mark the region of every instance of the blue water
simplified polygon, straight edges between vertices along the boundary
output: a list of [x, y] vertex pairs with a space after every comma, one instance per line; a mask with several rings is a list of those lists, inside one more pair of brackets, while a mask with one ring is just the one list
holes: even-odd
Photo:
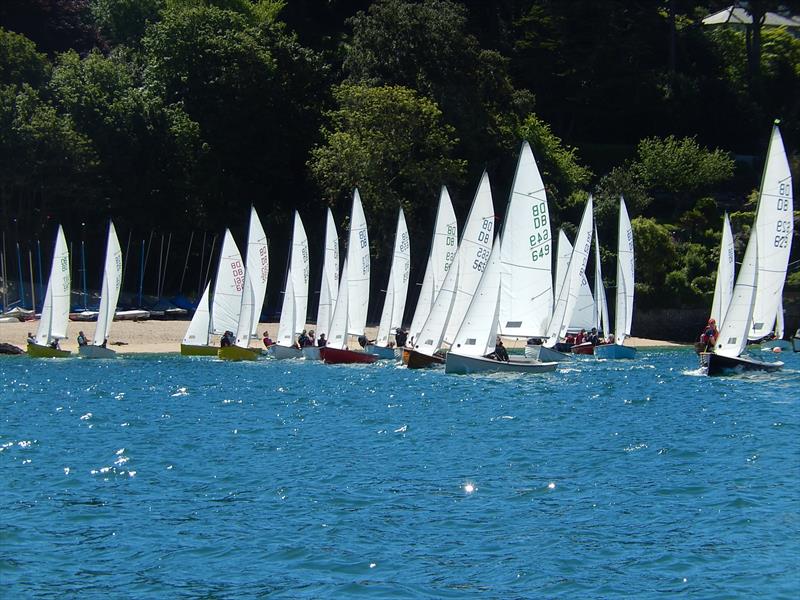
[[683, 349], [642, 351], [635, 362], [580, 360], [545, 376], [449, 376], [440, 371], [411, 371], [391, 365], [334, 367], [300, 361], [224, 364], [213, 360], [147, 356], [106, 361], [54, 360], [2, 357], [0, 369], [0, 596], [7, 598], [345, 598], [349, 597], [426, 598], [797, 597], [800, 583], [800, 355], [783, 354], [788, 367], [780, 374], [727, 378], [699, 377], [694, 353]]

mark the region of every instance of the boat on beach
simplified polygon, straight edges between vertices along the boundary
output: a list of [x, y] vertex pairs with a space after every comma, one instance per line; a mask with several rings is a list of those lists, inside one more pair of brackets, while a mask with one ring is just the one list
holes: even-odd
[[79, 356], [83, 358], [106, 359], [113, 358], [117, 355], [115, 351], [107, 347], [108, 338], [114, 317], [122, 283], [122, 253], [113, 222], [109, 222], [109, 226], [101, 292], [101, 298], [95, 331], [91, 344], [87, 344], [79, 347]]
[[27, 349], [27, 354], [32, 357], [45, 358], [62, 358], [70, 356], [72, 352], [58, 348], [59, 340], [67, 338], [67, 330], [71, 289], [70, 285], [69, 254], [67, 243], [61, 226], [59, 225], [57, 233], [51, 269], [39, 324], [34, 343], [28, 340]]

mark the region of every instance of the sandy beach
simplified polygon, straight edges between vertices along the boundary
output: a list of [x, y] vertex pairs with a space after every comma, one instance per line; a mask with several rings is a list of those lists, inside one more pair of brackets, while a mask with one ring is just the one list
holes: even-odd
[[[180, 344], [190, 322], [185, 320], [172, 321], [154, 320], [144, 321], [117, 321], [113, 325], [108, 343], [109, 347], [120, 353], [180, 353]], [[0, 342], [10, 343], [25, 350], [27, 333], [35, 333], [38, 326], [38, 321], [14, 323], [0, 323]], [[81, 329], [90, 340], [96, 324], [91, 322], [70, 322], [68, 330], [70, 338], [62, 341], [61, 347], [66, 350], [77, 351], [76, 337]], [[666, 341], [631, 337], [630, 344], [638, 347], [681, 346]], [[261, 323], [258, 329], [259, 335], [267, 331], [274, 340], [277, 336], [278, 323]], [[524, 346], [524, 341], [508, 339], [505, 343], [510, 348]], [[376, 335], [377, 327], [367, 327], [367, 333], [372, 340]], [[315, 325], [309, 324], [308, 329], [313, 330]]]

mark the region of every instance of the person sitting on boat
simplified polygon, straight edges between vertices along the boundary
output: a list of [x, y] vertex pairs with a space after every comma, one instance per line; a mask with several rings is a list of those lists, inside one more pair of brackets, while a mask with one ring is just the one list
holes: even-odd
[[570, 345], [570, 346], [575, 344], [576, 342], [576, 338], [573, 334], [568, 334], [565, 338], [564, 343]]
[[599, 341], [597, 330], [594, 326], [584, 340], [589, 342], [594, 346], [598, 345]]
[[302, 330], [302, 331], [296, 342], [296, 347], [301, 348], [306, 347], [308, 344], [308, 337], [307, 332], [306, 330]]
[[582, 328], [578, 334], [576, 335], [574, 343], [575, 345], [579, 345], [587, 341], [586, 338], [586, 334], [585, 329]]
[[60, 348], [59, 339], [57, 338], [50, 343], [50, 347], [53, 349], [60, 350]]
[[222, 336], [220, 340], [220, 347], [230, 347], [232, 344], [233, 333], [229, 331], [225, 331]]
[[613, 333], [610, 333], [608, 337], [605, 342], [607, 344], [611, 344], [615, 343], [615, 337]]
[[357, 339], [358, 342], [361, 347], [364, 348], [369, 344], [369, 341], [366, 335], [362, 333]]
[[28, 332], [27, 335], [27, 343], [32, 344], [36, 344], [38, 343], [36, 339], [31, 332]]
[[395, 332], [395, 339], [397, 347], [404, 347], [407, 341], [408, 335], [402, 328], [398, 327]]
[[326, 346], [327, 342], [326, 336], [323, 332], [319, 337], [317, 341], [317, 346], [322, 347]]
[[76, 339], [77, 342], [79, 346], [86, 346], [88, 343], [87, 339], [83, 331], [79, 331], [78, 335]]
[[496, 344], [494, 352], [488, 355], [488, 357], [498, 361], [509, 362], [509, 356], [500, 336], [496, 336]]
[[715, 347], [719, 332], [717, 328], [715, 319], [710, 318], [700, 338], [700, 342], [705, 346], [704, 352], [712, 351]]
[[269, 347], [274, 343], [269, 336], [268, 331], [265, 331], [263, 335], [263, 342], [264, 346], [268, 348]]
[[312, 347], [316, 345], [315, 342], [315, 332], [316, 331], [312, 330], [308, 332], [308, 343], [305, 345], [308, 347]]

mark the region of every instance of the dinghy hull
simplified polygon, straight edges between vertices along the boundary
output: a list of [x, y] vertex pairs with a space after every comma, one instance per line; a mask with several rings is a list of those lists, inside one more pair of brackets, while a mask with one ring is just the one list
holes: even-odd
[[48, 346], [44, 346], [37, 344], [28, 343], [27, 348], [27, 354], [32, 357], [39, 358], [63, 358], [71, 356], [71, 352], [66, 350], [55, 349]]
[[217, 355], [219, 359], [229, 361], [256, 361], [261, 354], [261, 349], [245, 348], [237, 346], [226, 346], [218, 349]]
[[594, 345], [590, 342], [582, 342], [584, 343], [572, 345], [571, 350], [572, 354], [579, 355], [594, 355]]
[[220, 347], [204, 345], [195, 345], [181, 344], [181, 355], [188, 356], [217, 356], [219, 348]]
[[716, 376], [733, 375], [751, 371], [774, 372], [780, 370], [783, 366], [784, 362], [765, 362], [743, 357], [728, 357], [712, 353], [702, 353], [700, 356], [701, 362], [701, 366], [706, 367], [708, 376]]
[[322, 347], [311, 346], [302, 348], [302, 355], [305, 360], [310, 360], [315, 361], [322, 360], [320, 352], [321, 348]]
[[373, 363], [378, 359], [374, 355], [368, 354], [362, 351], [356, 351], [345, 349], [340, 349], [328, 347], [322, 347], [320, 350], [321, 359], [327, 364], [369, 364]]
[[451, 374], [498, 373], [543, 373], [556, 371], [557, 362], [550, 362], [544, 363], [537, 360], [513, 356], [508, 362], [482, 357], [460, 355], [448, 352], [445, 364], [445, 372]]
[[396, 358], [395, 349], [394, 347], [384, 347], [371, 344], [368, 344], [365, 349], [366, 352], [375, 356], [379, 359], [388, 360], [393, 360]]
[[562, 362], [571, 360], [571, 356], [553, 349], [540, 345], [527, 345], [525, 349], [525, 357], [543, 362]]
[[411, 369], [415, 369], [432, 367], [438, 365], [445, 364], [445, 358], [436, 355], [432, 356], [413, 350], [408, 350], [408, 360], [406, 363], [407, 367]]
[[116, 358], [116, 352], [111, 349], [99, 346], [89, 345], [79, 347], [79, 351], [78, 353], [81, 358], [96, 359], [111, 359]]
[[800, 352], [800, 330], [798, 330], [795, 334], [792, 339], [793, 349], [794, 352]]
[[633, 347], [616, 344], [603, 344], [595, 347], [594, 352], [595, 357], [599, 359], [634, 359], [636, 355], [637, 350]]
[[284, 346], [277, 344], [272, 344], [267, 351], [272, 358], [280, 360], [291, 359], [298, 359], [303, 357], [303, 353], [301, 349], [293, 346]]

